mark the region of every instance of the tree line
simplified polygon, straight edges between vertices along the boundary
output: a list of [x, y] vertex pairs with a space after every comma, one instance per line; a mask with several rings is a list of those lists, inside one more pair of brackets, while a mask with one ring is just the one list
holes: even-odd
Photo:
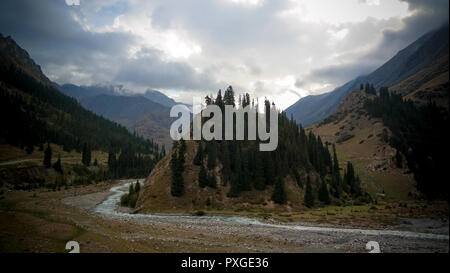
[[392, 133], [390, 137], [386, 136], [386, 139], [392, 147], [397, 148], [397, 153], [395, 156], [398, 168], [403, 166], [403, 158], [405, 158], [407, 166], [414, 175], [417, 185], [417, 189], [422, 192], [425, 196], [432, 199], [437, 198], [446, 198], [448, 201], [448, 173], [446, 169], [448, 166], [449, 144], [449, 113], [447, 109], [439, 108], [435, 103], [430, 101], [425, 105], [417, 106], [410, 100], [405, 101], [400, 94], [390, 93], [388, 88], [384, 87], [379, 89], [379, 95], [372, 100], [366, 101], [365, 107], [371, 116], [382, 119], [384, 124], [389, 128]]
[[[293, 178], [301, 189], [306, 186], [305, 199], [309, 206], [314, 206], [314, 202], [307, 201], [317, 199], [322, 203], [329, 204], [333, 201], [349, 198], [356, 198], [367, 195], [360, 187], [360, 180], [354, 172], [353, 165], [349, 162], [342, 177], [334, 146], [323, 142], [319, 136], [315, 136], [312, 132], [307, 133], [305, 129], [291, 118], [287, 117], [285, 112], [279, 112], [278, 116], [279, 132], [279, 144], [277, 150], [270, 152], [259, 152], [258, 140], [248, 140], [246, 133], [244, 141], [229, 140], [197, 141], [197, 150], [193, 164], [200, 166], [198, 181], [200, 187], [217, 187], [215, 167], [221, 165], [220, 174], [223, 186], [229, 185], [228, 197], [238, 197], [242, 192], [254, 190], [263, 191], [268, 187], [272, 188], [272, 200], [277, 203], [282, 204], [286, 203], [285, 179], [289, 176]], [[249, 105], [258, 112], [258, 100], [252, 100], [248, 93], [240, 96], [236, 104], [235, 99], [234, 89], [230, 86], [225, 92], [223, 98], [220, 89], [215, 99], [212, 95], [205, 98], [206, 105], [214, 104], [222, 108], [226, 105], [232, 105], [242, 107]], [[181, 184], [182, 179], [177, 178], [182, 170], [181, 165], [172, 164], [172, 195], [181, 196], [173, 194], [174, 185]], [[178, 150], [172, 155], [172, 161], [181, 164], [180, 158], [184, 158], [185, 149], [177, 149], [185, 142], [181, 139], [177, 146], [173, 148]], [[265, 98], [264, 103], [264, 110], [266, 122], [270, 120], [268, 116], [270, 108], [276, 106]], [[244, 127], [247, 132], [247, 115], [245, 115]], [[202, 118], [202, 122], [206, 122], [207, 118]]]
[[[2, 123], [0, 130], [0, 137], [11, 145], [27, 149], [31, 153], [34, 146], [41, 146], [48, 142], [60, 145], [68, 152], [74, 150], [81, 153], [86, 144], [93, 150], [99, 150], [107, 152], [112, 150], [116, 153], [130, 146], [134, 150], [143, 154], [151, 154], [159, 151], [160, 147], [151, 141], [131, 133], [123, 126], [99, 116], [84, 108], [74, 99], [63, 94], [53, 86], [41, 83], [20, 69], [10, 65], [9, 69], [0, 67], [0, 80], [5, 84], [0, 87], [0, 112]], [[15, 89], [22, 92], [11, 91]]]

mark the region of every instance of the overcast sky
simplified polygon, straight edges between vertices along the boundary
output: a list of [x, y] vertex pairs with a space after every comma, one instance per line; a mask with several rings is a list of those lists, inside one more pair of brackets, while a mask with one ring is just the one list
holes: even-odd
[[82, 85], [107, 84], [121, 84], [133, 92], [143, 92], [148, 88], [160, 90], [179, 101], [190, 103], [192, 96], [214, 93], [232, 84], [237, 92], [248, 92], [253, 95], [274, 99], [279, 107], [284, 109], [303, 96], [326, 92], [360, 75], [369, 73], [426, 32], [448, 21], [449, 0], [281, 0], [277, 1], [263, 0], [81, 0], [1, 0], [0, 5], [0, 32], [4, 35], [11, 35], [41, 66], [45, 74], [52, 80], [60, 84], [71, 83]]

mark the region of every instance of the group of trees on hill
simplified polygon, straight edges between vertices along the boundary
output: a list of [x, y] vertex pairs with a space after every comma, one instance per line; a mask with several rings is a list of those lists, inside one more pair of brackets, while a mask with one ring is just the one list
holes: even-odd
[[74, 99], [63, 94], [53, 86], [40, 82], [14, 66], [8, 68], [0, 67], [0, 79], [4, 84], [0, 89], [0, 112], [2, 123], [0, 130], [0, 136], [9, 144], [32, 151], [32, 147], [41, 145], [48, 142], [60, 145], [67, 151], [73, 151], [82, 152], [84, 145], [88, 145], [91, 150], [99, 150], [107, 152], [112, 150], [118, 154], [121, 150], [130, 146], [134, 150], [143, 154], [159, 153], [159, 147], [150, 140], [146, 140], [127, 131], [125, 127], [96, 115], [90, 111], [85, 109]]
[[128, 207], [135, 208], [139, 195], [141, 187], [139, 181], [138, 181], [134, 184], [132, 183], [130, 184], [128, 193], [121, 196], [120, 202], [122, 206], [126, 206]]
[[182, 138], [179, 143], [175, 142], [172, 148], [176, 151], [172, 155], [170, 163], [172, 174], [171, 190], [171, 194], [178, 197], [184, 195], [184, 179], [183, 174], [185, 161], [186, 143]]
[[145, 154], [141, 154], [134, 150], [130, 147], [129, 147], [122, 150], [117, 154], [111, 150], [108, 154], [108, 177], [113, 178], [129, 178], [144, 177], [150, 174], [151, 171], [159, 160], [166, 154], [162, 153], [158, 153], [150, 155]]
[[405, 101], [401, 95], [389, 92], [388, 88], [380, 88], [379, 95], [374, 100], [369, 100], [365, 103], [365, 107], [370, 115], [382, 119], [384, 124], [389, 128], [392, 134], [388, 140], [391, 146], [397, 149], [396, 159], [398, 167], [403, 166], [402, 158], [405, 157], [407, 166], [413, 173], [417, 184], [417, 189], [430, 198], [444, 198], [448, 199], [448, 173], [446, 169], [448, 167], [449, 145], [449, 115], [448, 110], [437, 107], [435, 103], [430, 102], [422, 106], [416, 106], [411, 100]]
[[[345, 191], [347, 197], [356, 198], [364, 194], [359, 186], [360, 180], [356, 178], [352, 168], [346, 171], [347, 176], [342, 178], [335, 150], [332, 158], [330, 152], [330, 143], [323, 143], [320, 136], [316, 137], [312, 132], [307, 133], [304, 128], [292, 119], [288, 119], [285, 112], [280, 112], [278, 116], [278, 124], [279, 144], [277, 150], [270, 152], [259, 152], [259, 141], [248, 140], [246, 133], [244, 141], [229, 140], [197, 141], [198, 145], [193, 164], [200, 165], [200, 170], [198, 179], [200, 187], [216, 187], [215, 178], [210, 178], [216, 174], [215, 167], [220, 163], [221, 168], [220, 174], [223, 185], [229, 185], [228, 197], [238, 197], [241, 192], [255, 190], [262, 191], [272, 186], [272, 201], [283, 205], [287, 201], [284, 185], [285, 178], [289, 176], [293, 178], [299, 187], [310, 186], [306, 192], [313, 201], [318, 196], [321, 202], [330, 205], [332, 197], [339, 199], [343, 197], [342, 192]], [[220, 89], [215, 100], [212, 96], [206, 96], [206, 105], [214, 104], [223, 109], [225, 105], [235, 105], [234, 92], [230, 85], [222, 98]], [[249, 94], [239, 95], [238, 107], [244, 107], [250, 105], [258, 112], [258, 101], [251, 100]], [[270, 113], [270, 108], [275, 106], [266, 99], [264, 103], [264, 113]], [[182, 157], [180, 150], [172, 155], [172, 160]], [[244, 127], [247, 131], [248, 116], [245, 115]], [[317, 186], [313, 187], [310, 175], [314, 174], [314, 181]], [[180, 171], [173, 163], [172, 171]], [[308, 202], [310, 206], [314, 206], [314, 202]], [[203, 123], [208, 119], [203, 118]], [[266, 116], [266, 121], [270, 120]], [[360, 190], [352, 190], [356, 188]]]
[[369, 84], [368, 82], [366, 83], [365, 84], [365, 85], [361, 83], [360, 86], [360, 90], [364, 90], [365, 92], [369, 94], [376, 95], [376, 89], [373, 84]]
[[[0, 128], [0, 138], [5, 140], [8, 144], [23, 148], [29, 153], [33, 152], [35, 146], [43, 147], [45, 143], [52, 143], [63, 146], [64, 151], [70, 152], [74, 150], [82, 154], [82, 164], [89, 167], [92, 163], [91, 151], [96, 150], [109, 152], [108, 171], [107, 177], [112, 178], [138, 177], [147, 176], [157, 161], [161, 159], [165, 154], [156, 143], [131, 133], [124, 127], [97, 115], [85, 109], [74, 99], [63, 94], [53, 86], [38, 81], [20, 69], [13, 66], [6, 68], [2, 66], [0, 70], [0, 113], [2, 124]], [[50, 169], [52, 162], [50, 152], [46, 151], [44, 165]], [[57, 171], [63, 173], [59, 158], [56, 164]]]

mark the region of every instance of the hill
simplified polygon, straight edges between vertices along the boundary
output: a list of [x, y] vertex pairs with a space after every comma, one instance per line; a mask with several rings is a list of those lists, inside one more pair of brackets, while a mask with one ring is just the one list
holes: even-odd
[[[108, 168], [110, 176], [126, 176], [149, 172], [154, 164], [161, 156], [158, 147], [149, 141], [132, 134], [123, 126], [99, 116], [84, 108], [74, 99], [67, 96], [60, 92], [41, 71], [26, 51], [18, 46], [11, 37], [0, 36], [0, 57], [2, 61], [0, 67], [0, 114], [2, 127], [0, 129], [0, 142], [13, 151], [17, 147], [26, 150], [27, 154], [32, 154], [38, 146], [42, 152], [46, 143], [50, 143], [68, 154], [74, 151], [78, 156], [82, 152], [90, 155], [94, 151], [109, 153]], [[118, 172], [115, 168], [121, 169], [124, 164], [125, 158], [133, 163], [128, 172]], [[114, 165], [109, 164], [112, 158], [118, 156], [118, 163]], [[42, 167], [42, 161], [35, 163]], [[89, 156], [92, 160], [91, 165], [95, 159]], [[102, 171], [102, 176], [106, 174]]]
[[339, 105], [342, 100], [352, 91], [358, 88], [360, 84], [369, 83], [373, 84], [376, 88], [383, 87], [390, 87], [402, 81], [433, 63], [447, 53], [449, 48], [448, 39], [449, 41], [448, 24], [440, 29], [432, 31], [424, 35], [407, 47], [399, 52], [391, 59], [369, 75], [356, 78], [330, 92], [316, 96], [309, 96], [301, 99], [287, 109], [288, 116], [292, 114], [297, 122], [306, 126], [325, 118], [333, 112]]
[[[147, 212], [180, 211], [213, 208], [218, 210], [239, 209], [286, 210], [334, 204], [371, 202], [371, 198], [360, 186], [360, 180], [349, 161], [341, 170], [338, 160], [331, 147], [313, 134], [306, 134], [304, 129], [293, 121], [288, 119], [285, 113], [279, 113], [279, 147], [273, 152], [260, 152], [258, 142], [246, 140], [240, 141], [179, 141], [172, 151], [156, 165], [146, 182], [137, 204], [139, 210]], [[220, 90], [216, 99], [212, 98], [209, 102], [223, 108], [234, 103], [234, 91], [230, 86], [222, 99]], [[241, 106], [250, 105], [250, 96], [246, 94]], [[271, 107], [271, 103], [265, 100], [265, 114]]]
[[149, 90], [144, 94], [133, 95], [121, 86], [104, 86], [100, 85], [88, 86], [79, 86], [71, 84], [65, 84], [61, 86], [54, 84], [58, 89], [65, 94], [78, 100], [82, 106], [90, 110], [99, 115], [116, 122], [124, 126], [132, 133], [136, 133], [140, 136], [153, 141], [159, 145], [163, 145], [170, 149], [172, 142], [169, 132], [170, 125], [172, 120], [169, 115], [170, 111], [170, 107], [178, 103], [157, 90]]
[[170, 137], [169, 129], [173, 118], [170, 118], [170, 108], [154, 102], [143, 96], [123, 96], [100, 94], [102, 95], [91, 96], [80, 99], [81, 105], [99, 115], [116, 122], [126, 127], [130, 132], [134, 132], [138, 135], [151, 140], [160, 145], [163, 145], [167, 148], [171, 148], [173, 140]]
[[341, 162], [349, 161], [354, 162], [355, 168], [360, 175], [363, 182], [363, 187], [367, 189], [372, 195], [392, 200], [407, 200], [412, 198], [411, 194], [416, 192], [415, 188], [416, 184], [412, 175], [407, 173], [406, 167], [398, 168], [395, 161], [396, 149], [391, 147], [386, 140], [391, 134], [390, 130], [384, 125], [382, 120], [378, 118], [374, 118], [370, 116], [364, 106], [366, 101], [374, 98], [375, 95], [368, 94], [363, 90], [356, 89], [352, 92], [343, 100], [339, 106], [329, 117], [306, 128], [318, 135], [325, 141], [335, 144], [338, 157]]

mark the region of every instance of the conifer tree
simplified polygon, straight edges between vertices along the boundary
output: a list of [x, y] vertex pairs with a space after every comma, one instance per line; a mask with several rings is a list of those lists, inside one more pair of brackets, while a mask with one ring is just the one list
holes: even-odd
[[197, 152], [194, 159], [193, 163], [198, 166], [202, 164], [203, 160], [203, 149], [202, 142], [199, 142]]
[[201, 188], [205, 188], [206, 187], [208, 183], [208, 179], [206, 170], [203, 164], [201, 164], [201, 165], [198, 178], [199, 184], [199, 185]]
[[265, 190], [265, 185], [264, 168], [263, 163], [261, 158], [262, 154], [258, 153], [257, 153], [255, 157], [255, 170], [254, 185], [255, 189], [260, 190]]
[[210, 170], [214, 169], [216, 165], [217, 155], [217, 148], [215, 144], [215, 142], [211, 141], [212, 142], [208, 142], [208, 155], [207, 166], [209, 170]]
[[314, 207], [314, 203], [315, 203], [314, 199], [314, 195], [313, 195], [311, 183], [309, 174], [307, 177], [306, 190], [305, 189], [304, 204], [309, 208], [310, 208]]
[[287, 200], [286, 194], [284, 189], [283, 180], [282, 178], [278, 178], [275, 184], [274, 189], [272, 193], [272, 199], [275, 203], [280, 204], [285, 204]]
[[58, 159], [57, 160], [54, 164], [53, 167], [55, 170], [56, 171], [62, 174], [63, 174], [62, 166], [61, 163], [61, 159], [60, 155], [58, 155]]
[[50, 146], [48, 142], [48, 144], [47, 147], [44, 153], [44, 159], [43, 163], [46, 168], [50, 168], [51, 166], [52, 151]]
[[328, 188], [326, 183], [325, 180], [323, 180], [319, 189], [318, 196], [320, 201], [327, 205], [331, 203], [330, 198]]
[[89, 145], [86, 142], [83, 147], [82, 154], [82, 163], [86, 166], [90, 166], [91, 158], [91, 153]]

